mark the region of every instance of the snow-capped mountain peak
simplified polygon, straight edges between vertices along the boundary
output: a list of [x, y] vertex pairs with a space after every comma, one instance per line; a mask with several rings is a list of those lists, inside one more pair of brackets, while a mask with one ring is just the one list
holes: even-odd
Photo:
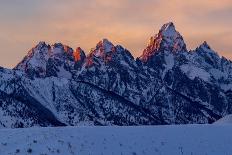
[[199, 45], [196, 49], [196, 50], [199, 54], [199, 51], [202, 51], [202, 53], [207, 53], [211, 54], [216, 55], [219, 57], [218, 53], [212, 49], [210, 45], [205, 41], [203, 43]]
[[[81, 61], [85, 58], [85, 56], [84, 52], [80, 49], [74, 52], [72, 48], [68, 46], [61, 43], [56, 43], [52, 45], [47, 44], [44, 42], [38, 42], [40, 43], [33, 48], [32, 48], [24, 58], [14, 69], [23, 71], [28, 75], [31, 77], [37, 77], [54, 76], [58, 76], [58, 72], [66, 70], [66, 71], [71, 69], [75, 67], [74, 66], [79, 55]], [[78, 52], [80, 52], [79, 54], [78, 56]]]
[[86, 58], [85, 65], [83, 66], [89, 67], [87, 66], [92, 66], [93, 64], [106, 63], [112, 59], [112, 54], [116, 51], [116, 47], [107, 39], [102, 39], [102, 40], [98, 42], [95, 48], [92, 48], [90, 52]]
[[109, 54], [115, 51], [115, 46], [107, 39], [103, 39], [97, 43], [96, 47], [92, 49], [89, 55], [93, 55], [97, 57], [104, 57], [107, 55], [105, 54]]
[[[211, 57], [214, 56], [215, 58], [215, 56], [219, 58], [219, 57], [218, 53], [211, 48], [209, 44], [205, 41], [198, 47], [197, 47], [195, 51], [198, 53], [201, 53], [203, 55], [208, 54], [206, 55], [211, 55]], [[205, 55], [204, 57], [206, 57]]]
[[210, 50], [211, 50], [211, 48], [207, 42], [205, 41], [198, 47], [202, 48], [206, 48]]
[[175, 37], [173, 36], [177, 35], [177, 30], [176, 32], [175, 25], [171, 22], [165, 24], [161, 27], [160, 32], [161, 34], [166, 37]]
[[117, 65], [130, 66], [135, 66], [136, 64], [134, 58], [129, 51], [120, 45], [115, 45], [108, 40], [106, 39], [104, 39], [97, 43], [96, 47], [92, 49], [86, 58], [84, 65], [84, 67], [90, 67], [94, 65], [95, 66], [101, 67], [106, 65], [110, 65], [114, 66]]
[[163, 25], [157, 34], [151, 37], [147, 46], [143, 51], [143, 53], [139, 58], [141, 61], [146, 62], [156, 53], [167, 51], [175, 53], [187, 51], [185, 43], [183, 39], [183, 38], [177, 30], [176, 32], [175, 25], [171, 22], [168, 23]]
[[104, 38], [105, 39], [103, 39], [97, 44], [96, 49], [103, 51], [106, 53], [111, 52], [113, 51], [115, 47], [109, 40]]
[[46, 42], [42, 41], [41, 41], [34, 47], [41, 48], [45, 46], [47, 46]]
[[46, 44], [45, 42], [40, 42], [34, 47], [33, 47], [23, 59], [20, 63], [18, 63], [16, 67], [14, 69], [20, 70], [29, 73], [27, 74], [31, 74], [31, 70], [32, 68], [37, 70], [39, 75], [45, 74], [46, 63], [49, 57], [49, 54], [51, 50], [51, 46]]
[[55, 44], [51, 46], [51, 51], [50, 49], [48, 54], [50, 59], [50, 57], [53, 57], [57, 59], [64, 59], [68, 58], [69, 59], [73, 59], [73, 49], [70, 47], [61, 43], [55, 43]]

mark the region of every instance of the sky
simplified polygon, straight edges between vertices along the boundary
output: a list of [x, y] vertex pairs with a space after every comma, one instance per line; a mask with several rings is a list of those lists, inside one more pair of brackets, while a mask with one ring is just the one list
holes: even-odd
[[232, 0], [151, 0], [0, 0], [0, 66], [11, 68], [15, 66], [27, 53], [32, 48], [40, 41], [44, 41], [50, 44], [60, 42], [75, 48], [79, 46], [87, 53], [103, 38], [107, 38], [114, 44], [119, 44], [130, 50], [134, 57], [141, 55], [142, 51], [145, 47], [149, 38], [157, 33], [162, 25], [168, 22], [174, 22], [176, 28], [182, 35], [187, 45], [188, 49], [194, 49], [206, 40], [210, 46], [222, 56], [232, 60]]

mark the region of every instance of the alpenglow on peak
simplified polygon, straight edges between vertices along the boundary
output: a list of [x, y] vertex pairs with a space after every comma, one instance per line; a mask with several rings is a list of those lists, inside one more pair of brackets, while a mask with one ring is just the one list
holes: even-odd
[[151, 37], [146, 48], [143, 50], [143, 54], [138, 58], [144, 62], [147, 62], [156, 53], [167, 51], [169, 51], [175, 53], [180, 52], [187, 51], [186, 45], [181, 35], [177, 30], [176, 32], [175, 26], [172, 22], [168, 22], [162, 26], [158, 33]]

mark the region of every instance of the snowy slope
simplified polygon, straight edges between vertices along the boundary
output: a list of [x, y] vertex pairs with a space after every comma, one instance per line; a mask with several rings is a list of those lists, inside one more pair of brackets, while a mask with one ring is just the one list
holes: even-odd
[[232, 124], [232, 114], [231, 114], [229, 115], [228, 115], [220, 119], [213, 124]]
[[232, 149], [231, 145], [232, 141], [232, 136], [231, 134], [232, 126], [200, 125], [181, 125], [177, 126], [156, 126], [124, 127], [74, 127], [52, 128], [38, 128], [16, 129], [4, 129], [0, 130], [0, 154], [5, 155], [9, 154], [24, 155], [30, 154], [33, 155], [48, 155], [52, 154], [57, 155], [114, 155], [161, 155], [207, 155], [228, 155], [232, 153]]

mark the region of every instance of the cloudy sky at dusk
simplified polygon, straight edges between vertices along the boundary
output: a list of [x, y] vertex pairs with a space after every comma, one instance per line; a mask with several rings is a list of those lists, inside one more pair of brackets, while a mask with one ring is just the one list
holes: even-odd
[[0, 66], [8, 67], [10, 68], [16, 65], [28, 51], [32, 47], [40, 41], [45, 41], [51, 44], [57, 42], [61, 42], [75, 48], [80, 45], [87, 53], [97, 42], [103, 38], [107, 38], [115, 44], [120, 44], [129, 49], [135, 57], [140, 55], [148, 40], [151, 36], [158, 32], [159, 28], [165, 23], [170, 21], [174, 22], [177, 30], [182, 34], [189, 49], [193, 49], [205, 40], [220, 54], [228, 58], [232, 59], [232, 1], [230, 0], [173, 0], [66, 0], [1, 0], [0, 3]]

